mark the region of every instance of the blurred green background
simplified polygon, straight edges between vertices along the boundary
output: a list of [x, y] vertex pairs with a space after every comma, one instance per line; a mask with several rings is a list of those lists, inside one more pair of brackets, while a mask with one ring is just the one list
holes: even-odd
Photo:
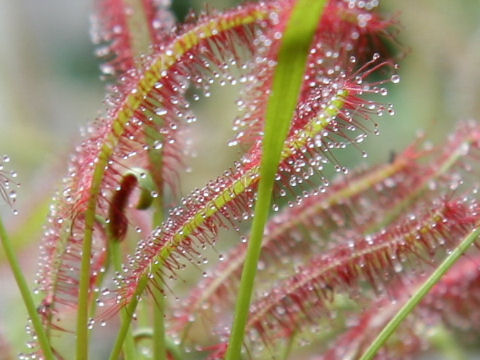
[[[20, 223], [30, 221], [32, 232], [15, 238], [23, 252], [22, 260], [29, 276], [34, 277], [36, 251], [35, 243], [39, 237], [38, 230], [43, 214], [29, 220], [32, 209], [45, 204], [45, 200], [61, 179], [71, 147], [79, 138], [78, 129], [96, 117], [102, 108], [103, 85], [99, 79], [98, 65], [89, 37], [89, 17], [92, 7], [91, 1], [84, 0], [0, 1], [0, 154], [9, 153], [22, 185], [17, 206], [22, 214], [14, 219], [7, 209], [1, 209], [13, 234]], [[381, 136], [371, 136], [362, 146], [370, 154], [367, 160], [361, 160], [360, 153], [352, 149], [342, 161], [351, 166], [360, 161], [378, 162], [387, 160], [392, 151], [399, 151], [412, 140], [419, 129], [424, 129], [432, 140], [437, 141], [450, 133], [458, 120], [473, 118], [480, 119], [480, 0], [402, 0], [383, 0], [381, 5], [384, 12], [397, 15], [400, 21], [400, 41], [409, 53], [400, 63], [401, 82], [392, 88], [386, 101], [395, 104], [396, 116], [380, 118]], [[228, 139], [232, 137], [231, 124], [235, 113], [234, 102], [238, 88], [214, 92], [212, 98], [198, 105], [199, 121], [192, 129], [198, 155], [191, 174], [181, 183], [184, 191], [204, 183], [227, 168], [237, 156], [235, 149], [224, 150]], [[1, 266], [0, 271], [0, 328], [17, 345], [25, 340], [23, 310], [7, 267]], [[231, 0], [172, 0], [178, 17], [183, 17], [189, 8], [201, 9], [205, 4], [217, 8], [227, 7], [239, 2]]]

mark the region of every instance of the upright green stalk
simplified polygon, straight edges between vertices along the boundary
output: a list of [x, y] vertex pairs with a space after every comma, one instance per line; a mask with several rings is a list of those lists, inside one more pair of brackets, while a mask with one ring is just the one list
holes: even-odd
[[[119, 356], [120, 356], [123, 343], [128, 333], [130, 324], [133, 316], [128, 316], [123, 320], [114, 345], [112, 351], [110, 355], [109, 360], [118, 360]], [[128, 314], [133, 314], [135, 311], [139, 301], [140, 297], [143, 292], [147, 287], [149, 278], [147, 276], [143, 276], [139, 281], [134, 295], [133, 295], [132, 299], [126, 307], [124, 311]]]
[[289, 337], [287, 341], [281, 354], [281, 360], [288, 360], [289, 357], [292, 351], [294, 344], [296, 340], [297, 333], [295, 330]]
[[[147, 137], [147, 142], [149, 146], [148, 155], [150, 166], [151, 188], [155, 190], [158, 195], [153, 202], [153, 219], [152, 224], [154, 228], [162, 225], [164, 218], [164, 181], [163, 177], [164, 173], [163, 164], [163, 149], [156, 149], [154, 145], [157, 142], [164, 143], [165, 140], [163, 135], [151, 128], [148, 127], [145, 129]], [[161, 287], [162, 279], [157, 275], [157, 284], [152, 289], [154, 301], [153, 306], [153, 355], [154, 359], [163, 360], [167, 360], [166, 337], [164, 320], [165, 306], [164, 295]], [[153, 113], [150, 115], [155, 123], [160, 127], [164, 122], [161, 117]], [[155, 104], [160, 107], [163, 104]]]
[[280, 161], [282, 150], [297, 103], [303, 81], [309, 49], [323, 12], [325, 0], [298, 0], [293, 9], [282, 39], [273, 80], [272, 92], [267, 105], [259, 187], [251, 233], [237, 300], [232, 331], [226, 357], [227, 360], [237, 360], [241, 358], [241, 351], [258, 262], [260, 255], [264, 227], [268, 218], [275, 175]]
[[165, 338], [165, 333], [164, 314], [165, 304], [164, 295], [161, 288], [153, 287], [152, 292], [154, 297], [153, 312], [153, 334], [152, 339], [154, 359], [163, 360], [167, 359], [166, 343]]
[[480, 227], [477, 227], [474, 231], [469, 234], [453, 251], [432, 274], [419, 288], [398, 312], [383, 329], [359, 360], [368, 360], [372, 359], [383, 345], [394, 332], [402, 322], [414, 309], [442, 277], [471, 246], [473, 244], [480, 234]]
[[35, 332], [38, 338], [38, 342], [46, 360], [53, 360], [55, 359], [41, 321], [38, 314], [34, 303], [33, 298], [23, 274], [17, 258], [13, 250], [13, 247], [10, 241], [3, 223], [0, 218], [0, 237], [8, 262], [13, 273], [26, 307]]
[[91, 193], [85, 214], [85, 229], [82, 250], [82, 254], [79, 285], [77, 321], [77, 329], [76, 360], [88, 360], [88, 345], [89, 341], [88, 336], [89, 287], [90, 279], [92, 243], [94, 226], [96, 213], [96, 204], [105, 170], [104, 169], [108, 158], [112, 151], [108, 143], [103, 146], [101, 154], [103, 155], [99, 160], [93, 175]]
[[[165, 309], [165, 301], [163, 292], [161, 286], [162, 282], [159, 278], [155, 287], [154, 285], [152, 289], [154, 299], [153, 310], [153, 335], [152, 339], [153, 343], [153, 358], [157, 360], [167, 360], [167, 348], [166, 346], [164, 317]], [[162, 196], [154, 201], [154, 212], [153, 227], [158, 226], [162, 224], [163, 220], [163, 205]]]
[[[115, 271], [121, 271], [122, 262], [121, 243], [118, 239], [112, 239], [111, 237], [109, 247], [110, 245], [110, 253], [114, 267]], [[124, 352], [124, 360], [133, 360], [137, 359], [137, 354], [135, 344], [130, 330], [129, 329], [123, 346]], [[121, 315], [122, 323], [127, 322], [131, 315], [127, 311], [122, 310]]]

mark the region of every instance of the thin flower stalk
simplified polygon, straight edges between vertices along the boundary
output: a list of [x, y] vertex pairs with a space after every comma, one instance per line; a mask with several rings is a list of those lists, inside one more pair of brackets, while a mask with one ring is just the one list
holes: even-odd
[[26, 281], [10, 241], [3, 223], [0, 220], [0, 239], [8, 261], [18, 286], [31, 321], [41, 352], [46, 360], [51, 360], [55, 359], [46, 333], [41, 320], [37, 312], [32, 295]]

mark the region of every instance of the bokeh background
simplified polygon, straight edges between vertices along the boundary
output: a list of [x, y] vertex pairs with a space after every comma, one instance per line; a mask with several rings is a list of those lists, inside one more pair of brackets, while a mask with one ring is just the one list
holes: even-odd
[[[89, 37], [89, 16], [92, 10], [92, 0], [18, 0], [0, 2], [0, 154], [9, 153], [22, 185], [17, 205], [21, 215], [13, 217], [8, 209], [1, 210], [12, 233], [28, 275], [32, 280], [35, 269], [36, 245], [49, 199], [64, 172], [66, 159], [74, 143], [78, 140], [79, 128], [95, 118], [102, 107], [103, 85], [99, 78], [98, 64]], [[391, 88], [387, 102], [395, 104], [396, 116], [380, 118], [381, 136], [371, 136], [362, 146], [370, 154], [367, 160], [361, 159], [360, 152], [353, 150], [341, 160], [351, 166], [359, 161], [372, 163], [387, 160], [393, 151], [399, 151], [413, 140], [417, 131], [422, 128], [434, 142], [438, 142], [453, 129], [458, 120], [473, 118], [480, 120], [480, 0], [382, 0], [382, 11], [396, 15], [400, 22], [400, 41], [408, 55], [400, 61], [401, 83]], [[235, 112], [234, 102], [238, 88], [213, 92], [212, 98], [198, 104], [199, 120], [192, 129], [198, 156], [192, 164], [193, 172], [186, 177], [182, 185], [184, 191], [204, 183], [227, 168], [238, 155], [234, 149], [225, 150], [228, 139], [232, 136], [231, 125]], [[0, 328], [19, 350], [25, 341], [24, 326], [26, 317], [16, 288], [0, 250]], [[182, 18], [189, 8], [200, 9], [206, 5], [217, 8], [223, 8], [239, 2], [232, 0], [172, 0], [177, 17]], [[30, 230], [20, 232], [19, 227]]]

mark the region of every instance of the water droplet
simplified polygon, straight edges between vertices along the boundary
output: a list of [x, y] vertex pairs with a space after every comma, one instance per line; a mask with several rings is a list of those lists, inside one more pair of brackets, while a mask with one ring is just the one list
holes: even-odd
[[167, 114], [167, 110], [163, 108], [157, 108], [155, 111], [155, 113], [159, 116], [163, 116]]

